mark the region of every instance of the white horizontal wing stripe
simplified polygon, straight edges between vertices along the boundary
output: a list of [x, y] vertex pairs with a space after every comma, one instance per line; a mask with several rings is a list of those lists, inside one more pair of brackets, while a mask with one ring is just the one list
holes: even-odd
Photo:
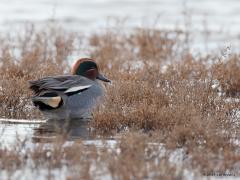
[[93, 85], [87, 85], [85, 86], [78, 86], [72, 87], [66, 90], [64, 93], [70, 93], [83, 90], [86, 89], [87, 89]]

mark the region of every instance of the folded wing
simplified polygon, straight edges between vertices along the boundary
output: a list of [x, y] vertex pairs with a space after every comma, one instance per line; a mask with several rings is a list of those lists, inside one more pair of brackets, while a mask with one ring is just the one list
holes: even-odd
[[35, 94], [36, 95], [40, 95], [46, 91], [59, 91], [66, 92], [66, 94], [71, 94], [75, 92], [80, 92], [87, 89], [91, 87], [92, 83], [91, 81], [84, 77], [75, 75], [71, 76], [70, 75], [67, 75], [63, 76], [59, 76], [47, 77], [37, 80], [33, 81], [29, 81], [30, 87], [29, 87]]
[[34, 96], [32, 100], [35, 106], [37, 106], [42, 110], [46, 110], [55, 109], [61, 107], [63, 104], [63, 96], [71, 96], [78, 93], [82, 92], [88, 89], [92, 86], [92, 82], [86, 78], [81, 76], [56, 76], [52, 77], [47, 77], [37, 80], [33, 81], [29, 81], [30, 86], [29, 88], [34, 91]]

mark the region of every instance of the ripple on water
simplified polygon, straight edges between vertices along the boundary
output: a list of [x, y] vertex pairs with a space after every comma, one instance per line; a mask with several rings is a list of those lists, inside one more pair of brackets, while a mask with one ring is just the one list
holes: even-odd
[[1, 124], [0, 127], [0, 141], [2, 146], [7, 146], [9, 147], [17, 143], [19, 140], [22, 141], [26, 140], [32, 143], [45, 142], [50, 142], [54, 140], [58, 135], [66, 135], [68, 141], [72, 141], [76, 139], [88, 140], [92, 140], [96, 139], [96, 135], [94, 134], [93, 130], [89, 128], [89, 121], [81, 120], [69, 120], [71, 121], [61, 120], [56, 121], [52, 120], [47, 121], [37, 120], [28, 120], [6, 119], [0, 119]]

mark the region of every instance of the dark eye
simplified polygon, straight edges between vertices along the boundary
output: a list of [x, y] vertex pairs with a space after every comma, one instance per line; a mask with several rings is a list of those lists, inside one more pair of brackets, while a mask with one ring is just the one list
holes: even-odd
[[95, 80], [98, 74], [96, 68], [92, 68], [88, 70], [87, 70], [84, 75], [86, 77], [90, 79]]

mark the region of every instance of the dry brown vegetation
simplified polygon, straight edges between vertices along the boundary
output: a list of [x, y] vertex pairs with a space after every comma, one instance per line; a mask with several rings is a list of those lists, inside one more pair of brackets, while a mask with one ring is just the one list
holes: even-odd
[[23, 36], [22, 34], [14, 38], [13, 43], [10, 39], [2, 37], [0, 51], [1, 56], [0, 73], [1, 78], [0, 83], [0, 101], [1, 103], [0, 116], [8, 118], [26, 118], [30, 119], [34, 117], [35, 111], [31, 108], [30, 97], [31, 93], [28, 89], [28, 80], [35, 79], [49, 75], [63, 74], [65, 72], [69, 71], [69, 66], [67, 60], [67, 58], [71, 53], [73, 49], [73, 42], [74, 40], [72, 35], [66, 35], [62, 32], [53, 30], [38, 32], [35, 31], [33, 26], [29, 26]]
[[[157, 150], [151, 149], [147, 155], [148, 142], [164, 143], [168, 149], [184, 148], [187, 155], [191, 161], [184, 164], [184, 167], [197, 170], [202, 174], [207, 174], [213, 172], [226, 172], [226, 170], [237, 173], [234, 168], [239, 168], [239, 146], [234, 140], [239, 140], [239, 124], [232, 120], [232, 110], [239, 107], [239, 103], [232, 103], [225, 100], [228, 96], [237, 96], [240, 91], [240, 72], [239, 55], [235, 54], [222, 62], [222, 55], [217, 53], [205, 56], [195, 56], [190, 53], [185, 42], [186, 35], [179, 31], [164, 31], [148, 29], [137, 29], [130, 34], [126, 34], [113, 31], [98, 35], [92, 35], [90, 39], [89, 56], [96, 59], [102, 71], [113, 81], [113, 85], [106, 85], [106, 94], [105, 101], [94, 113], [94, 120], [92, 124], [98, 134], [107, 136], [130, 131], [120, 141], [118, 147], [121, 153], [109, 152], [106, 148], [97, 153], [95, 149], [85, 150], [81, 143], [73, 146], [59, 153], [50, 159], [46, 158], [43, 149], [40, 148], [40, 152], [30, 152], [35, 163], [47, 160], [50, 164], [60, 166], [62, 159], [67, 158], [67, 162], [74, 165], [79, 164], [84, 164], [82, 175], [86, 178], [91, 178], [89, 172], [89, 164], [92, 160], [104, 166], [110, 174], [112, 178], [129, 179], [133, 177], [137, 179], [150, 178], [152, 173], [158, 178], [167, 178], [182, 177], [183, 172], [178, 172], [177, 167], [169, 164], [168, 154], [160, 158]], [[27, 84], [27, 80], [34, 79], [48, 75], [62, 74], [70, 71], [66, 60], [71, 54], [77, 40], [76, 36], [53, 30], [37, 32], [32, 28], [26, 31], [26, 35], [18, 37], [16, 41], [18, 53], [14, 52], [17, 48], [6, 39], [2, 38], [0, 50], [1, 58], [0, 74], [2, 78], [0, 82], [0, 99], [1, 103], [0, 116], [10, 118], [28, 118], [39, 117], [38, 111], [32, 109], [29, 98], [30, 94]], [[12, 158], [19, 156], [12, 152], [6, 152], [1, 149], [1, 156]], [[6, 161], [1, 166], [8, 168], [13, 166]], [[17, 165], [25, 161], [20, 160], [13, 163]], [[218, 81], [216, 89], [211, 87]], [[157, 159], [159, 163], [153, 163]]]
[[[57, 139], [54, 144], [51, 144], [47, 146], [43, 144], [38, 144], [34, 151], [29, 150], [23, 151], [17, 144], [13, 150], [1, 149], [0, 152], [1, 157], [0, 164], [1, 171], [7, 171], [9, 177], [14, 177], [15, 172], [20, 169], [23, 173], [15, 176], [15, 178], [23, 177], [23, 174], [27, 174], [24, 168], [32, 169], [31, 170], [33, 174], [43, 174], [40, 176], [50, 179], [58, 179], [59, 175], [54, 174], [55, 170], [63, 171], [66, 167], [68, 171], [63, 175], [68, 179], [104, 179], [108, 178], [117, 179], [182, 179], [184, 166], [178, 166], [175, 164], [171, 164], [168, 159], [172, 153], [168, 152], [164, 152], [160, 151], [159, 144], [148, 146], [149, 136], [142, 134], [128, 133], [120, 138], [114, 148], [109, 147], [107, 144], [97, 148], [94, 144], [90, 145], [86, 145], [80, 141], [76, 141], [71, 145], [65, 146], [63, 139]], [[22, 142], [20, 146], [24, 147], [26, 143]], [[34, 160], [34, 164], [30, 163]], [[42, 171], [45, 170], [45, 175]]]

